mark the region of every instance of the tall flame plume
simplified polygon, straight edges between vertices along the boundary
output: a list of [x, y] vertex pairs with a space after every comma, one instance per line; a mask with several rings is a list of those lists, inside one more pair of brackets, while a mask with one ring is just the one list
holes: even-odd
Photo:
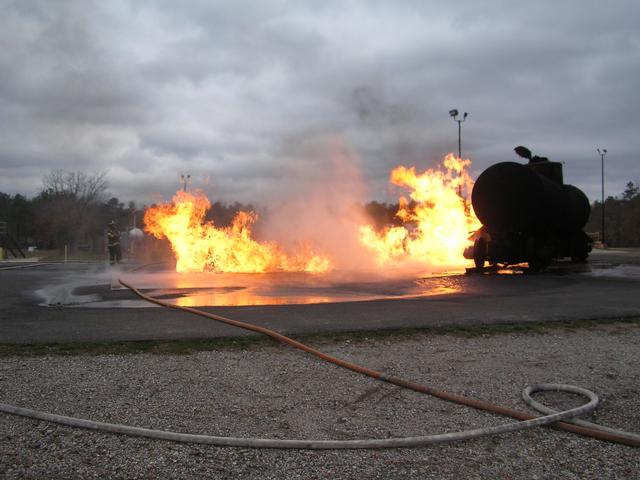
[[206, 196], [198, 192], [194, 194], [178, 191], [171, 202], [153, 206], [145, 212], [144, 221], [146, 230], [158, 238], [167, 238], [170, 242], [177, 261], [176, 270], [181, 273], [210, 271], [221, 272], [259, 273], [281, 271], [325, 272], [332, 268], [328, 258], [314, 253], [309, 247], [304, 247], [292, 254], [285, 253], [277, 244], [266, 242], [258, 242], [252, 238], [252, 226], [259, 216], [253, 212], [238, 211], [229, 227], [216, 227], [213, 222], [205, 221], [205, 216], [211, 205]]
[[[396, 215], [398, 225], [388, 226], [378, 232], [371, 225], [353, 226], [358, 232], [361, 246], [373, 256], [379, 267], [396, 267], [426, 265], [449, 268], [466, 266], [469, 262], [461, 255], [469, 243], [470, 234], [482, 226], [470, 206], [469, 196], [474, 183], [468, 172], [471, 161], [448, 154], [441, 166], [418, 173], [414, 167], [397, 166], [391, 173], [390, 182], [409, 191], [408, 197], [400, 197]], [[294, 253], [286, 252], [274, 242], [260, 242], [252, 238], [252, 228], [258, 218], [257, 213], [240, 211], [235, 216], [230, 226], [220, 227], [204, 218], [212, 204], [202, 192], [189, 193], [178, 190], [171, 202], [155, 205], [146, 211], [144, 221], [146, 230], [158, 238], [169, 239], [176, 258], [176, 270], [181, 273], [194, 272], [225, 272], [258, 273], [282, 271], [327, 272], [334, 266], [329, 258], [315, 252], [308, 246], [300, 246]]]
[[422, 173], [417, 173], [414, 167], [399, 166], [391, 172], [390, 181], [398, 186], [410, 189], [409, 199], [403, 196], [399, 200], [399, 207], [396, 216], [403, 224], [387, 227], [380, 233], [368, 225], [360, 227], [360, 239], [362, 244], [376, 255], [377, 262], [380, 266], [416, 263], [429, 264], [434, 266], [459, 267], [466, 265], [468, 261], [463, 258], [462, 253], [469, 242], [469, 235], [481, 226], [471, 207], [468, 198], [474, 183], [467, 171], [472, 161], [448, 154], [443, 161], [443, 167], [429, 169]]

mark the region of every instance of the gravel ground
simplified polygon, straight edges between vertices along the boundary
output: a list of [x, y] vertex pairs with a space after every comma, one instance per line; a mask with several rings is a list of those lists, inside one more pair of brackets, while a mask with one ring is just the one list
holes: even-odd
[[[0, 402], [72, 416], [159, 429], [218, 435], [288, 438], [346, 439], [421, 435], [500, 424], [507, 419], [404, 390], [350, 373], [282, 345], [222, 349], [185, 355], [138, 354], [17, 357], [0, 358]], [[611, 444], [545, 428], [541, 428], [458, 443], [411, 449], [318, 451], [241, 449], [179, 444], [98, 433], [0, 414], [0, 478], [245, 478], [254, 479], [403, 478], [474, 479], [547, 478], [580, 479], [639, 478], [640, 457], [638, 449]], [[524, 334], [501, 334], [471, 338], [446, 335], [389, 336], [349, 341], [318, 340], [314, 345], [339, 357], [444, 390], [481, 398], [506, 406], [527, 410], [520, 398], [521, 389], [529, 383], [548, 382], [570, 383], [594, 390], [602, 399], [594, 419], [606, 425], [640, 433], [640, 327], [632, 324], [610, 324], [587, 329]], [[547, 396], [547, 403], [563, 406], [581, 403], [582, 399]]]

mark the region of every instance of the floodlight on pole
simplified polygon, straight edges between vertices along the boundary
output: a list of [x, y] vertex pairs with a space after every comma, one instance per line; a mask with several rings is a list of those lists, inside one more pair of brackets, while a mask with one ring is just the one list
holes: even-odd
[[601, 237], [601, 241], [604, 249], [605, 243], [605, 205], [604, 182], [604, 158], [607, 153], [607, 149], [603, 149], [602, 151], [597, 147], [597, 151], [601, 158], [601, 166], [602, 198], [601, 196], [602, 219], [601, 230], [602, 228]]
[[183, 191], [186, 192], [187, 192], [187, 184], [191, 176], [190, 174], [181, 174], [181, 181], [183, 185]]
[[458, 123], [458, 158], [462, 158], [461, 151], [461, 123], [465, 121], [469, 113], [465, 112], [463, 113], [462, 119], [458, 119], [459, 112], [457, 109], [453, 109], [449, 111], [450, 116], [452, 117], [454, 121]]

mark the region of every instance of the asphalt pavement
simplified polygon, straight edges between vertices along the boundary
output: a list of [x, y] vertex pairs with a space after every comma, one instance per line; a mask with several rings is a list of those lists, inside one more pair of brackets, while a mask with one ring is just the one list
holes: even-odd
[[[489, 324], [536, 322], [542, 321], [640, 317], [640, 250], [601, 250], [594, 252], [586, 265], [555, 264], [546, 272], [535, 274], [521, 274], [518, 270], [502, 273], [457, 275], [423, 280], [443, 287], [448, 292], [399, 298], [395, 295], [379, 295], [371, 300], [344, 301], [333, 303], [202, 307], [207, 311], [261, 325], [291, 335]], [[234, 337], [253, 334], [183, 312], [152, 306], [126, 306], [133, 297], [131, 293], [118, 293], [122, 301], [111, 306], [84, 306], [44, 298], [42, 292], [54, 286], [64, 286], [68, 278], [104, 269], [104, 265], [75, 263], [42, 265], [25, 268], [10, 268], [15, 264], [3, 263], [0, 267], [0, 344], [25, 344], [71, 342], [96, 342]], [[104, 285], [85, 285], [86, 289], [98, 291]]]

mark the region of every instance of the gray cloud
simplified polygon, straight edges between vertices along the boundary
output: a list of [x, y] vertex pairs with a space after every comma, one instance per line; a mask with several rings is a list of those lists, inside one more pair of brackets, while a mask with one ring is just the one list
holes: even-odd
[[506, 2], [332, 1], [317, 2], [207, 1], [56, 1], [3, 1], [0, 38], [0, 192], [34, 195], [40, 187], [42, 176], [53, 168], [90, 171], [108, 168], [111, 193], [122, 199], [148, 203], [169, 197], [179, 186], [180, 173], [191, 173], [192, 184], [226, 201], [266, 201], [288, 187], [286, 174], [296, 162], [308, 165], [297, 145], [338, 136], [349, 149], [367, 188], [361, 193], [368, 198], [393, 199], [386, 181], [390, 169], [401, 162], [425, 170], [457, 147], [457, 129], [446, 113], [453, 107], [471, 113], [463, 128], [463, 154], [473, 159], [476, 174], [495, 162], [514, 158], [511, 148], [523, 143], [536, 152], [564, 162], [566, 179], [584, 189], [592, 200], [600, 197], [600, 164], [595, 147], [607, 148], [607, 192], [619, 195], [628, 180], [639, 181], [635, 149], [639, 102], [635, 80], [640, 77], [640, 35], [635, 24], [640, 7], [631, 1]]

